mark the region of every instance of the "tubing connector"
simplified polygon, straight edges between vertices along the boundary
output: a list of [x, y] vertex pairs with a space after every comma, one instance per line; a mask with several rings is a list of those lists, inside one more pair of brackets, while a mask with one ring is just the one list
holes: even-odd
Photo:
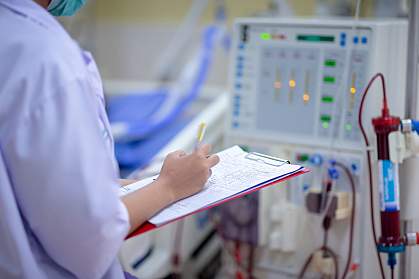
[[410, 133], [414, 131], [415, 132], [419, 134], [419, 122], [418, 120], [408, 119], [402, 119], [400, 125], [401, 123], [401, 132], [404, 133]]
[[419, 232], [414, 232], [416, 233], [406, 233], [403, 237], [403, 241], [406, 246], [412, 246], [419, 245]]
[[400, 245], [388, 246], [382, 244], [378, 244], [377, 248], [379, 252], [384, 253], [386, 253], [388, 256], [387, 264], [389, 265], [391, 269], [395, 269], [394, 268], [397, 263], [396, 253], [403, 253], [405, 250], [405, 246], [404, 244]]

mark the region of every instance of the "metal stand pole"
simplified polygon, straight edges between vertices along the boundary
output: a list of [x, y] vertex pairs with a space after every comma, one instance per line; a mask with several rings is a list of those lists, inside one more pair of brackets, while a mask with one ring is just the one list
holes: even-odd
[[418, 57], [419, 35], [419, 4], [417, 0], [410, 0], [409, 19], [408, 42], [408, 53], [406, 83], [406, 117], [417, 117], [417, 109], [418, 69]]
[[[418, 113], [417, 109], [418, 103], [418, 61], [419, 39], [419, 4], [417, 0], [410, 0], [409, 15], [408, 44], [406, 82], [406, 118], [418, 118]], [[412, 254], [409, 248], [401, 255], [400, 262], [400, 269], [399, 278], [414, 278], [412, 275]], [[403, 228], [404, 232], [411, 232], [413, 229], [413, 219], [416, 214], [412, 212], [412, 205], [405, 204], [407, 212], [404, 215]], [[413, 187], [419, 187], [411, 181], [405, 181], [405, 187], [402, 187], [402, 191], [408, 191], [413, 193]], [[410, 171], [415, 162], [408, 159], [402, 166], [407, 172], [407, 175], [410, 175]], [[410, 203], [407, 199], [404, 203]], [[417, 160], [416, 158], [412, 160]]]

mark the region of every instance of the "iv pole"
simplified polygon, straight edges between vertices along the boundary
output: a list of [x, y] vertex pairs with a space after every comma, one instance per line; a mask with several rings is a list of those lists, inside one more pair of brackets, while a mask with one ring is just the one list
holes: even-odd
[[[419, 0], [410, 0], [408, 23], [408, 54], [406, 78], [406, 118], [418, 119], [418, 73], [419, 29]], [[415, 207], [417, 197], [419, 196], [419, 185], [415, 185], [419, 179], [417, 172], [419, 168], [419, 157], [414, 157], [405, 161], [401, 166], [401, 175], [400, 177], [402, 181], [401, 185], [402, 211], [403, 228], [404, 233], [414, 231], [414, 225], [413, 221], [418, 218], [419, 208]], [[414, 278], [412, 271], [412, 249], [407, 249], [401, 256], [401, 261], [399, 278]]]

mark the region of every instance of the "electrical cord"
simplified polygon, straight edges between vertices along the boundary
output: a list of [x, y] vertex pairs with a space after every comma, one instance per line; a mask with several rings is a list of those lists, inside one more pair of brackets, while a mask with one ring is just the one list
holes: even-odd
[[352, 207], [351, 211], [350, 228], [350, 232], [348, 246], [348, 253], [347, 260], [344, 271], [341, 279], [345, 279], [349, 271], [350, 266], [352, 258], [353, 241], [354, 233], [355, 218], [356, 204], [356, 194], [355, 183], [352, 175], [348, 168], [340, 162], [335, 162], [336, 166], [340, 167], [344, 171], [350, 182], [352, 194]]
[[327, 246], [325, 246], [321, 248], [321, 250], [326, 252], [331, 256], [334, 263], [335, 270], [335, 274], [334, 278], [337, 279], [338, 279], [339, 271], [339, 267], [336, 253], [331, 249]]
[[306, 260], [298, 276], [299, 279], [302, 279], [304, 275], [306, 272], [306, 271], [314, 256], [314, 252], [309, 255], [309, 256]]
[[[334, 279], [338, 279], [339, 274], [339, 270], [337, 256], [335, 252], [328, 246], [328, 232], [330, 228], [332, 219], [333, 217], [333, 213], [336, 209], [336, 202], [333, 201], [331, 197], [329, 204], [326, 210], [325, 209], [326, 213], [322, 223], [322, 226], [324, 233], [322, 246], [318, 249], [311, 253], [306, 260], [298, 276], [299, 279], [302, 279], [306, 272], [309, 266], [313, 259], [315, 252], [322, 251], [328, 254], [328, 256], [331, 256], [334, 263], [335, 270]], [[328, 187], [330, 192], [331, 188]]]
[[330, 248], [327, 246], [323, 246], [321, 247], [309, 255], [309, 256], [306, 260], [298, 276], [299, 279], [303, 279], [304, 276], [308, 268], [308, 267], [312, 261], [315, 253], [317, 251], [322, 251], [328, 254], [326, 255], [329, 256], [332, 258], [334, 265], [335, 270], [334, 274], [334, 278], [337, 279], [338, 279], [339, 271], [339, 269], [337, 257], [336, 253]]
[[[374, 205], [373, 183], [372, 178], [372, 167], [370, 145], [369, 141], [362, 123], [362, 116], [364, 103], [367, 95], [371, 86], [376, 79], [379, 78], [381, 79], [383, 92], [383, 111], [388, 113], [387, 98], [386, 90], [384, 77], [382, 73], [377, 73], [369, 82], [363, 93], [360, 105], [358, 116], [358, 123], [365, 142], [368, 167], [370, 198], [370, 204], [371, 224], [373, 237], [376, 247], [378, 243], [375, 226]], [[375, 248], [379, 265], [382, 279], [385, 279], [384, 271], [382, 262], [379, 251]]]

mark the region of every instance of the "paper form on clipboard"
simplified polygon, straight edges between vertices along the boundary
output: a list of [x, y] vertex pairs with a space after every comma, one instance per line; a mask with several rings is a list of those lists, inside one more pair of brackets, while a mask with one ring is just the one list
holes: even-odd
[[[261, 188], [265, 185], [292, 175], [302, 171], [303, 167], [291, 164], [288, 161], [257, 153], [250, 153], [243, 151], [239, 146], [234, 146], [216, 154], [220, 157], [220, 163], [212, 168], [212, 175], [201, 192], [179, 201], [169, 206], [158, 213], [149, 220], [150, 223], [159, 226], [170, 222], [177, 219], [218, 203], [222, 203], [224, 200], [231, 199], [246, 192], [250, 192], [256, 188]], [[154, 176], [140, 181], [121, 188], [121, 196], [146, 186], [158, 177]]]

